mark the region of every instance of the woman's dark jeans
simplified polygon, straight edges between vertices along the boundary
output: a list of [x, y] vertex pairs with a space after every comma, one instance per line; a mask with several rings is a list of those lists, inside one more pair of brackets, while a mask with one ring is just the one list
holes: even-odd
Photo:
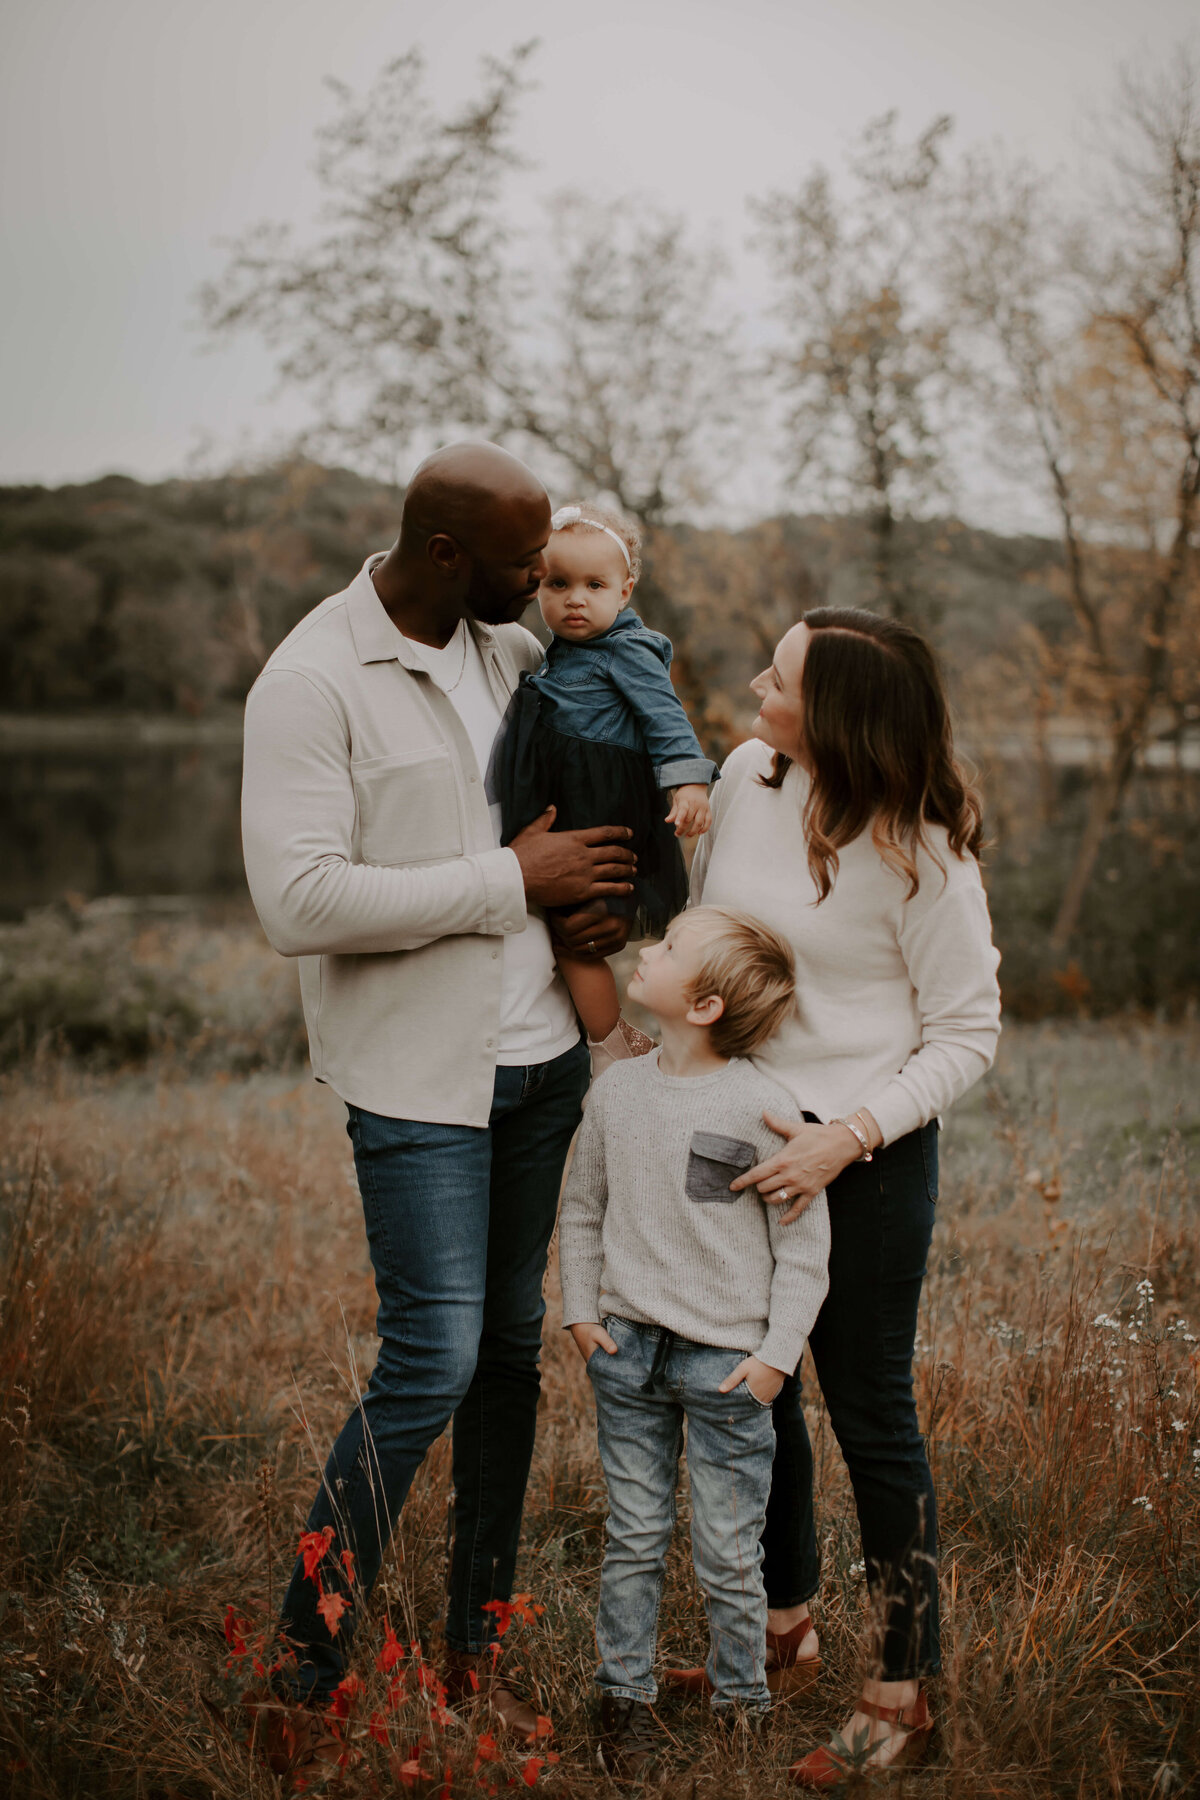
[[[920, 1295], [934, 1219], [938, 1169], [938, 1126], [934, 1122], [875, 1153], [872, 1163], [852, 1163], [828, 1188], [831, 1229], [830, 1287], [809, 1341], [828, 1416], [852, 1480], [870, 1591], [883, 1597], [881, 1640], [871, 1674], [892, 1681], [937, 1672], [940, 1666], [937, 1583], [937, 1522], [933, 1484], [913, 1398], [912, 1366]], [[820, 1570], [813, 1507], [813, 1460], [797, 1375], [786, 1379], [773, 1407], [777, 1443], [763, 1543], [767, 1603], [776, 1610], [797, 1605], [817, 1592]]]

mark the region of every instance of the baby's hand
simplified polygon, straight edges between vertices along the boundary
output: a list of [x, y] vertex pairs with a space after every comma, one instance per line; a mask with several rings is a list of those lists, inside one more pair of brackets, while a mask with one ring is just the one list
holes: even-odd
[[763, 1362], [757, 1357], [752, 1355], [743, 1359], [719, 1387], [719, 1392], [728, 1393], [744, 1382], [752, 1397], [764, 1405], [771, 1404], [785, 1381], [785, 1373]]
[[583, 1322], [571, 1325], [569, 1328], [577, 1349], [586, 1363], [596, 1348], [601, 1347], [610, 1355], [618, 1354], [618, 1346], [601, 1324], [594, 1322]]
[[702, 784], [684, 784], [673, 789], [673, 804], [665, 822], [674, 824], [676, 837], [691, 837], [701, 835], [709, 829], [712, 815], [707, 790]]

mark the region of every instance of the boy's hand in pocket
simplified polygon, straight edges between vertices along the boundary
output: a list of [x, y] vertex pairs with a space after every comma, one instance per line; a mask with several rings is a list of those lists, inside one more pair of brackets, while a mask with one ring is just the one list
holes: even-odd
[[[778, 1393], [785, 1379], [785, 1374], [752, 1355], [744, 1358], [721, 1384], [718, 1391], [722, 1393], [729, 1393], [744, 1381], [752, 1397], [764, 1405], [770, 1404]], [[596, 1327], [573, 1327], [572, 1330], [587, 1329], [595, 1330]]]
[[577, 1349], [586, 1364], [597, 1347], [603, 1348], [610, 1356], [618, 1353], [618, 1346], [602, 1325], [596, 1322], [583, 1322], [571, 1325], [569, 1328]]

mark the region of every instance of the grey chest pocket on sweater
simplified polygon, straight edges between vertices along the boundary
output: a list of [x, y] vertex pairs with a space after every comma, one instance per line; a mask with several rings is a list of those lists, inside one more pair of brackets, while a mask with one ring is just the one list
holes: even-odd
[[730, 1192], [730, 1183], [757, 1162], [758, 1156], [755, 1147], [748, 1142], [720, 1134], [698, 1130], [693, 1133], [690, 1143], [685, 1189], [688, 1198], [699, 1203], [736, 1203], [743, 1194]]

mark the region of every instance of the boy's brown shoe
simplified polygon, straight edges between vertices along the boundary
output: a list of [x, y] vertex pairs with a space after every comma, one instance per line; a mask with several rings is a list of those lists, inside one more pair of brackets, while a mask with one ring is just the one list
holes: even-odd
[[606, 1694], [600, 1700], [600, 1731], [597, 1753], [598, 1764], [616, 1781], [639, 1781], [664, 1779], [666, 1771], [659, 1768], [664, 1736], [649, 1705], [635, 1700]]
[[519, 1696], [500, 1675], [494, 1653], [490, 1651], [477, 1654], [447, 1650], [444, 1665], [447, 1706], [465, 1712], [478, 1698], [494, 1714], [496, 1723], [506, 1732], [526, 1743], [546, 1740], [554, 1734], [549, 1720], [538, 1714], [534, 1706]]

